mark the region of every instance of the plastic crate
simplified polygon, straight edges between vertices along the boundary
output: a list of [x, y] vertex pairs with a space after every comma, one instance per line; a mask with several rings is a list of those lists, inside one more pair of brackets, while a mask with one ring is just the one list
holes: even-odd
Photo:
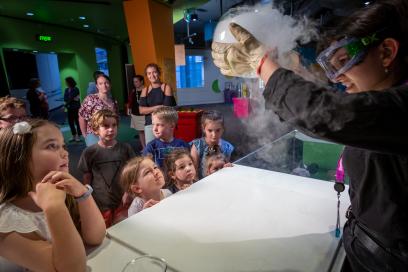
[[201, 110], [196, 110], [192, 111], [178, 111], [178, 122], [177, 126], [175, 130], [175, 137], [183, 140], [187, 142], [187, 143], [193, 140], [193, 139], [200, 138], [201, 136], [201, 116], [203, 111]]

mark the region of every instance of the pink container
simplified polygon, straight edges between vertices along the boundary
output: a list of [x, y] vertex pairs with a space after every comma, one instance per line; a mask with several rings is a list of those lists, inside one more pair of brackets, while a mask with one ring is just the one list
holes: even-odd
[[234, 115], [238, 118], [244, 119], [249, 117], [249, 106], [250, 106], [249, 102], [249, 98], [234, 98], [236, 97], [232, 98], [233, 102], [234, 111]]

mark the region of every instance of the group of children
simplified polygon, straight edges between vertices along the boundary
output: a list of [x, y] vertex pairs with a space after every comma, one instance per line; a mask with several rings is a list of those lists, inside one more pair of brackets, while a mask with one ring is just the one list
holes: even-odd
[[230, 166], [229, 160], [234, 146], [221, 138], [224, 128], [222, 115], [216, 111], [206, 111], [202, 117], [202, 125], [204, 137], [194, 140], [189, 144], [182, 140], [174, 137], [174, 133], [178, 120], [178, 113], [174, 108], [166, 106], [160, 106], [152, 114], [152, 128], [155, 139], [147, 144], [141, 157], [136, 157], [131, 147], [125, 143], [118, 143], [116, 140], [118, 124], [118, 116], [110, 110], [99, 110], [92, 118], [92, 126], [94, 133], [100, 138], [98, 143], [85, 149], [82, 154], [78, 164], [78, 169], [83, 172], [83, 184], [90, 184], [94, 189], [94, 198], [103, 215], [107, 228], [125, 218], [134, 214], [157, 203], [164, 198], [188, 187], [201, 178], [212, 173], [225, 166]]
[[203, 137], [188, 144], [182, 140], [174, 138], [174, 130], [177, 124], [178, 115], [174, 108], [164, 106], [157, 109], [152, 113], [155, 139], [146, 145], [143, 156], [137, 157], [129, 144], [116, 141], [119, 119], [117, 114], [110, 110], [100, 110], [92, 116], [92, 129], [99, 138], [98, 143], [88, 147], [84, 150], [78, 163], [78, 168], [83, 174], [83, 182], [79, 181], [68, 173], [68, 155], [61, 130], [53, 123], [46, 120], [25, 118], [25, 114], [20, 114], [20, 102], [11, 100], [1, 110], [2, 126], [0, 130], [0, 271], [6, 271], [20, 267], [35, 271], [55, 270], [68, 271], [84, 270], [86, 261], [85, 245], [98, 245], [103, 241], [107, 227], [129, 216], [154, 205], [164, 198], [188, 187], [202, 177], [208, 175], [229, 164], [229, 159], [233, 150], [233, 145], [221, 139], [224, 128], [222, 115], [215, 111], [204, 112], [202, 119]]

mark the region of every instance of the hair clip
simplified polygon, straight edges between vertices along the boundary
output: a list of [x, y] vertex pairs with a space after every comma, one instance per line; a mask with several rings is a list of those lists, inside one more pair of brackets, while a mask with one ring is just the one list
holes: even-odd
[[28, 122], [24, 121], [20, 122], [19, 122], [13, 125], [13, 133], [16, 134], [20, 135], [25, 134], [30, 132], [32, 127], [31, 126]]

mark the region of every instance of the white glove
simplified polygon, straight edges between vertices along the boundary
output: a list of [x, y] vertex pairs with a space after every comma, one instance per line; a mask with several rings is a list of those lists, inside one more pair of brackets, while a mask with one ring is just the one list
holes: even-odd
[[261, 60], [265, 55], [267, 51], [265, 46], [261, 43], [250, 33], [245, 29], [239, 25], [234, 23], [230, 23], [230, 31], [237, 41], [236, 43], [224, 43], [212, 42], [212, 55], [215, 65], [220, 68], [221, 73], [228, 76], [245, 76], [252, 75], [256, 72]]

